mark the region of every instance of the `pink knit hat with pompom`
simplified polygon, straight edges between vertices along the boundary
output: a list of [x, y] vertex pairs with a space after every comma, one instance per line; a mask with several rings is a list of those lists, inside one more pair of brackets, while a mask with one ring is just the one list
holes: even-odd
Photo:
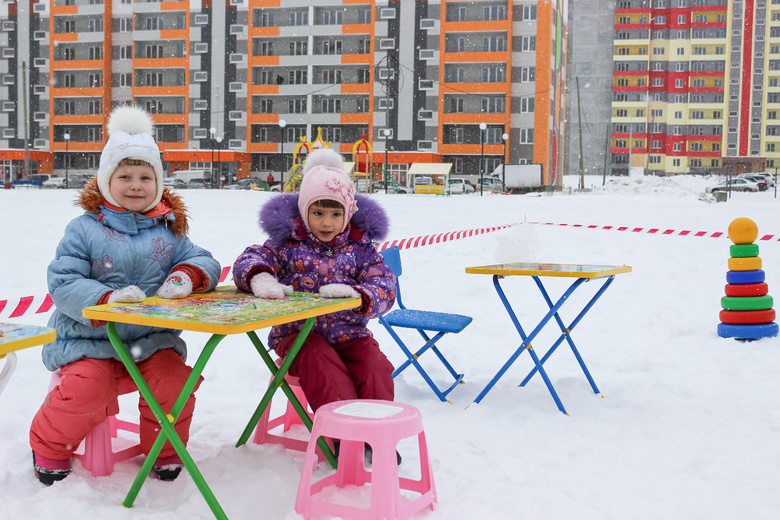
[[300, 214], [306, 226], [310, 230], [308, 219], [308, 210], [313, 203], [320, 200], [333, 200], [341, 204], [345, 209], [345, 217], [343, 226], [339, 233], [344, 231], [352, 217], [358, 210], [355, 198], [355, 189], [350, 178], [345, 171], [341, 155], [329, 148], [322, 148], [311, 153], [307, 159], [303, 172], [303, 179], [300, 186], [298, 204]]

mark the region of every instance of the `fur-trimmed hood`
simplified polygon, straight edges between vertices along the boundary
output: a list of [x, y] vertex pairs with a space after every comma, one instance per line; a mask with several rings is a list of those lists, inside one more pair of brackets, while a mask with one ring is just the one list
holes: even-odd
[[[186, 236], [188, 231], [188, 220], [187, 209], [180, 195], [179, 195], [166, 186], [163, 190], [162, 198], [159, 204], [148, 213], [154, 213], [156, 218], [164, 219], [170, 221], [170, 226], [176, 236]], [[86, 211], [95, 214], [100, 214], [100, 209], [106, 202], [98, 187], [97, 180], [93, 177], [85, 186], [82, 190], [76, 203]]]
[[[271, 243], [275, 246], [280, 246], [288, 239], [304, 240], [307, 236], [307, 231], [304, 226], [299, 210], [298, 203], [299, 194], [294, 193], [276, 195], [262, 206], [259, 215], [259, 225], [269, 236]], [[389, 222], [386, 212], [376, 201], [365, 195], [357, 194], [356, 199], [358, 210], [350, 221], [349, 232], [349, 238], [355, 242], [366, 239], [372, 242], [385, 240], [389, 230]]]

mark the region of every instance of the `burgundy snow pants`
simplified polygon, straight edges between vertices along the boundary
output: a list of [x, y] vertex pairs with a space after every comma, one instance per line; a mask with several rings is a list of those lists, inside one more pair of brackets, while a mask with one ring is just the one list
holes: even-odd
[[[341, 400], [358, 399], [375, 399], [392, 401], [394, 397], [393, 366], [380, 349], [375, 339], [370, 337], [364, 337], [334, 345], [329, 344], [321, 335], [311, 332], [307, 338], [289, 370], [290, 375], [297, 377], [309, 403], [315, 412], [322, 405]], [[285, 357], [298, 334], [291, 334], [278, 343], [274, 351], [281, 357]]]
[[[62, 377], [60, 384], [50, 392], [32, 422], [30, 433], [30, 445], [36, 453], [51, 459], [67, 459], [72, 455], [92, 428], [104, 421], [110, 415], [115, 415], [119, 412], [118, 393], [120, 379], [129, 375], [121, 362], [113, 359], [97, 359], [85, 358], [61, 367]], [[191, 370], [173, 349], [163, 349], [137, 364], [140, 371], [164, 411], [170, 412]], [[139, 401], [140, 423], [140, 440], [143, 453], [148, 454], [160, 430], [159, 424], [142, 396]], [[183, 443], [187, 444], [196, 397], [191, 395], [174, 426]], [[175, 450], [167, 440], [158, 457], [174, 456]]]

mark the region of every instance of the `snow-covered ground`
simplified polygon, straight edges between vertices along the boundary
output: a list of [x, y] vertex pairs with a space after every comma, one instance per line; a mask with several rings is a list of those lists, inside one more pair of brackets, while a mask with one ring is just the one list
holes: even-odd
[[[396, 398], [422, 410], [439, 497], [439, 508], [416, 515], [421, 519], [775, 519], [780, 511], [780, 338], [744, 343], [716, 336], [731, 241], [724, 236], [732, 219], [747, 216], [757, 223], [760, 236], [775, 236], [758, 242], [771, 294], [780, 291], [780, 202], [772, 192], [736, 194], [726, 203], [715, 203], [703, 188], [716, 180], [696, 177], [606, 179], [586, 177], [587, 193], [434, 197], [375, 194], [390, 215], [392, 240], [516, 223], [503, 230], [402, 251], [404, 300], [409, 306], [472, 315], [475, 321], [461, 334], [447, 336], [441, 345], [452, 364], [466, 374], [465, 383], [450, 394], [451, 404], [439, 402], [417, 373], [409, 370], [396, 379]], [[27, 439], [30, 420], [44, 398], [49, 378], [37, 347], [19, 353], [19, 368], [0, 399], [0, 518], [206, 519], [212, 515], [188, 474], [171, 483], [148, 479], [131, 510], [120, 505], [141, 463], [137, 460], [120, 463], [110, 477], [93, 478], [76, 461], [73, 475], [47, 489], [33, 478]], [[248, 445], [237, 449], [233, 446], [269, 380], [265, 369], [244, 336], [225, 339], [204, 372], [206, 380], [199, 390], [189, 449], [228, 516], [235, 519], [299, 519], [293, 508], [303, 455], [271, 446]], [[464, 268], [502, 261], [526, 261], [629, 265], [633, 272], [621, 275], [571, 334], [603, 394], [596, 397], [565, 344], [545, 366], [570, 416], [561, 415], [538, 376], [522, 389], [516, 386], [532, 366], [524, 353], [480, 404], [468, 406], [520, 342], [486, 275], [465, 275]], [[0, 320], [44, 325], [48, 314], [28, 313], [9, 321], [10, 309], [23, 297], [46, 294], [46, 268], [68, 220], [81, 213], [72, 203], [75, 192], [60, 190], [0, 190], [0, 299], [9, 301]], [[259, 192], [182, 190], [191, 212], [191, 238], [228, 266], [246, 245], [265, 240], [256, 223], [259, 206], [271, 195]], [[547, 309], [531, 279], [509, 278], [502, 282], [522, 322], [528, 329]], [[600, 283], [580, 287], [560, 313], [568, 323]], [[392, 362], [401, 363], [403, 355], [377, 323], [371, 327]], [[414, 475], [417, 456], [410, 442], [404, 441], [402, 473]], [[193, 361], [207, 337], [202, 333], [185, 333]], [[550, 327], [533, 344], [542, 353], [557, 335]], [[423, 356], [422, 361], [441, 384], [446, 380], [444, 370]], [[555, 298], [569, 282], [551, 279], [546, 284]], [[345, 500], [357, 503], [366, 494], [360, 490], [345, 490]], [[135, 409], [133, 400], [122, 400], [124, 413]], [[566, 186], [576, 186], [580, 179], [566, 176]], [[647, 232], [652, 228], [675, 230], [668, 234]]]

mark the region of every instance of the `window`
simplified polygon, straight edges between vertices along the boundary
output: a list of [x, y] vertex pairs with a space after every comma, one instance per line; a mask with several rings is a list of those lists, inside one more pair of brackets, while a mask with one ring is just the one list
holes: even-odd
[[383, 8], [381, 9], [380, 10], [380, 19], [395, 19], [396, 15], [396, 9], [394, 8]]
[[535, 98], [531, 97], [527, 97], [525, 98], [521, 98], [521, 113], [534, 113], [534, 106]]
[[194, 48], [194, 53], [198, 54], [207, 53], [208, 53], [209, 49], [208, 43], [195, 43]]
[[341, 25], [342, 23], [343, 11], [339, 10], [328, 10], [322, 12], [321, 20], [323, 25]]
[[327, 84], [338, 84], [342, 83], [342, 72], [339, 68], [334, 70], [322, 70], [322, 83]]
[[123, 46], [119, 47], [119, 55], [120, 55], [119, 59], [122, 60], [128, 60], [132, 59], [132, 46], [128, 45], [129, 46]]
[[430, 49], [420, 49], [419, 54], [419, 58], [422, 60], [430, 60], [435, 59], [435, 51]]
[[533, 128], [521, 128], [520, 133], [519, 142], [522, 144], [529, 144], [533, 143], [533, 135], [534, 131]]
[[292, 99], [288, 101], [288, 113], [307, 113], [307, 102], [305, 98], [300, 98], [298, 99]]
[[322, 113], [341, 113], [341, 99], [323, 99], [322, 106]]
[[537, 20], [537, 5], [523, 5], [522, 18], [523, 21], [532, 20]]
[[521, 67], [521, 82], [535, 82], [535, 67]]
[[382, 110], [390, 110], [394, 108], [394, 100], [390, 98], [380, 98], [378, 104], [379, 109]]
[[505, 112], [505, 97], [486, 97], [482, 99], [482, 113], [501, 113]]
[[536, 36], [523, 36], [522, 39], [522, 48], [521, 46], [522, 51], [536, 51]]
[[370, 111], [370, 107], [369, 100], [370, 99], [361, 97], [357, 99], [357, 103], [356, 110], [357, 113], [369, 113]]
[[196, 82], [204, 82], [208, 81], [208, 72], [206, 71], [197, 71], [194, 73], [193, 80]]
[[450, 100], [450, 113], [464, 113], [464, 99], [457, 97], [451, 97]]
[[482, 69], [482, 82], [505, 82], [506, 80], [504, 69], [501, 67], [487, 67]]
[[[289, 43], [290, 50], [289, 55], [308, 55], [308, 43], [305, 39], [300, 41], [293, 41]], [[273, 55], [270, 51], [268, 55]]]
[[291, 12], [289, 16], [289, 25], [294, 26], [308, 26], [308, 11], [298, 11], [296, 12]]
[[497, 52], [506, 51], [506, 38], [502, 36], [487, 36], [483, 38], [483, 45], [482, 52]]
[[387, 50], [394, 49], [395, 47], [395, 39], [393, 38], [384, 38], [379, 40], [379, 49], [382, 50]]
[[427, 110], [420, 110], [418, 113], [418, 119], [421, 120], [432, 120], [433, 118], [433, 111]]
[[327, 55], [334, 55], [342, 53], [342, 40], [324, 40], [322, 43], [322, 54]]

